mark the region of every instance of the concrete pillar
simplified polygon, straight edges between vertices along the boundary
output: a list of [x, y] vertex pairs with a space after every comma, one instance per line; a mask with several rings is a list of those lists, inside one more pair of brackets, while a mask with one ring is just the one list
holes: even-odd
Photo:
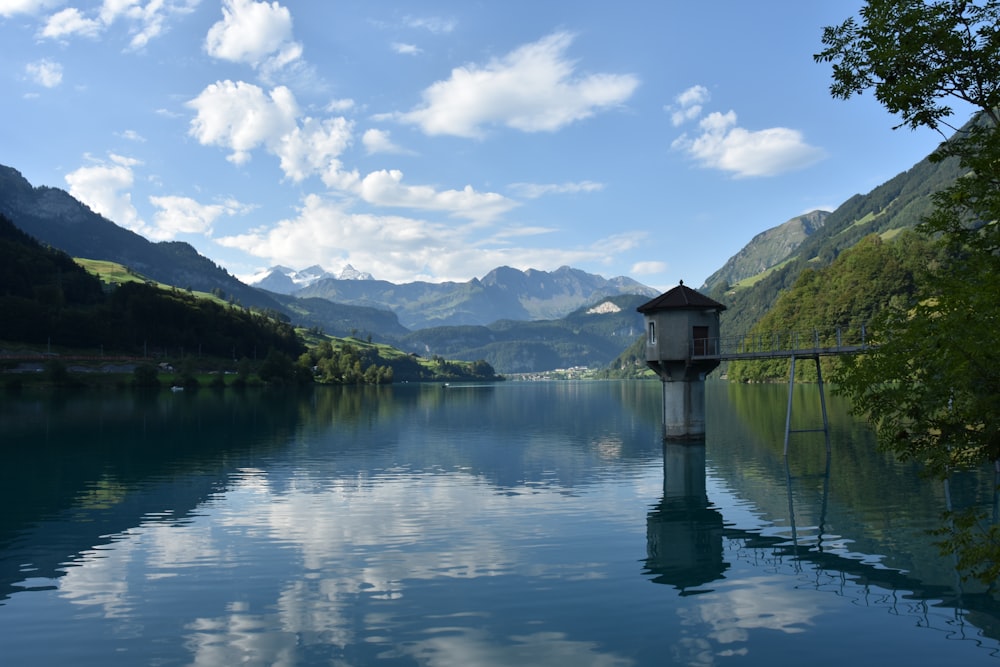
[[705, 438], [705, 387], [704, 374], [699, 374], [698, 378], [662, 382], [663, 408], [663, 438], [670, 440]]

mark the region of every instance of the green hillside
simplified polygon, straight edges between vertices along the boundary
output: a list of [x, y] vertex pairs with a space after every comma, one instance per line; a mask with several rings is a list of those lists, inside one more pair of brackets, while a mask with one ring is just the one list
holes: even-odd
[[[744, 280], [734, 287], [721, 279], [705, 284], [705, 292], [728, 307], [722, 314], [721, 324], [724, 335], [739, 335], [749, 332], [778, 300], [780, 295], [794, 285], [804, 271], [821, 269], [830, 265], [840, 254], [871, 234], [892, 238], [902, 230], [914, 228], [932, 209], [931, 195], [954, 182], [961, 172], [957, 158], [950, 158], [939, 162], [926, 159], [864, 195], [855, 195], [830, 214], [822, 226], [804, 240], [785, 262], [762, 272], [759, 276]], [[787, 321], [785, 329], [793, 324]]]
[[466, 360], [484, 359], [502, 373], [538, 372], [577, 366], [604, 367], [642, 334], [642, 317], [636, 311], [636, 307], [648, 300], [648, 296], [622, 295], [603, 299], [598, 304], [582, 307], [562, 319], [533, 321], [501, 320], [486, 326], [453, 326], [422, 329], [400, 338], [399, 345], [405, 350], [426, 356], [437, 355]]
[[[894, 241], [885, 241], [877, 234], [871, 234], [840, 254], [830, 265], [819, 269], [809, 268], [800, 273], [794, 285], [780, 294], [776, 302], [751, 330], [751, 334], [793, 331], [807, 335], [812, 331], [829, 331], [833, 327], [855, 328], [873, 321], [876, 315], [891, 304], [908, 302], [915, 292], [920, 272], [930, 265], [940, 261], [941, 247], [910, 230], [902, 232]], [[789, 359], [778, 359], [730, 362], [727, 370], [729, 380], [747, 382], [785, 381], [788, 377]], [[811, 364], [799, 364], [797, 368], [797, 380], [816, 381], [815, 367]], [[828, 356], [822, 360], [824, 372], [829, 374], [840, 359]]]

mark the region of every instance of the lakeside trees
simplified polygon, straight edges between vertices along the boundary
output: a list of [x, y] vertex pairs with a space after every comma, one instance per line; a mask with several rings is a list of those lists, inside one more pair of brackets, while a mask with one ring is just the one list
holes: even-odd
[[[955, 103], [970, 108], [974, 121], [940, 146], [932, 159], [958, 158], [965, 175], [933, 197], [935, 207], [918, 229], [943, 247], [943, 262], [928, 266], [912, 298], [884, 310], [876, 325], [879, 347], [863, 358], [847, 361], [834, 379], [874, 426], [881, 446], [903, 459], [921, 461], [930, 474], [944, 479], [953, 470], [992, 464], [1000, 475], [1000, 301], [1000, 115], [1000, 3], [996, 0], [971, 1], [957, 0], [868, 0], [860, 12], [860, 23], [853, 18], [823, 30], [823, 49], [814, 60], [832, 65], [831, 95], [844, 100], [870, 90], [885, 108], [902, 119], [899, 127], [951, 128]], [[956, 530], [947, 541], [967, 571], [989, 583], [1000, 577], [1000, 526], [969, 515], [955, 516]]]

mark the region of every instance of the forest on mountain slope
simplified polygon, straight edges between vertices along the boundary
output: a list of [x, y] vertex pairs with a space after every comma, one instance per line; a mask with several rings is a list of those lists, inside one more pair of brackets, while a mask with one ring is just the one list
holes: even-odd
[[66, 253], [44, 247], [0, 215], [0, 310], [4, 315], [0, 320], [0, 340], [40, 345], [114, 351], [135, 355], [156, 352], [183, 356], [181, 351], [231, 358], [262, 356], [272, 349], [296, 357], [305, 349], [290, 323], [272, 315], [196, 297], [182, 290], [166, 290], [141, 282], [133, 282], [110, 288], [78, 265]]
[[[0, 363], [0, 372], [17, 364], [25, 350], [44, 350], [49, 362], [58, 363], [62, 357], [104, 359], [127, 357], [139, 363], [132, 384], [157, 384], [155, 361], [170, 361], [184, 367], [182, 382], [196, 384], [194, 366], [237, 368], [241, 383], [247, 377], [249, 364], [261, 381], [282, 384], [315, 382], [343, 384], [386, 383], [394, 380], [497, 380], [494, 369], [485, 362], [452, 362], [442, 358], [424, 359], [370, 341], [333, 339], [316, 331], [298, 332], [281, 312], [248, 308], [171, 286], [164, 286], [131, 274], [129, 281], [105, 282], [85, 269], [66, 253], [42, 245], [0, 214], [0, 344], [11, 358]], [[64, 363], [58, 381], [66, 381]], [[9, 380], [20, 386], [20, 377]]]
[[[876, 234], [889, 241], [906, 229], [914, 229], [933, 209], [932, 195], [955, 182], [962, 172], [958, 159], [952, 157], [938, 162], [927, 158], [864, 195], [855, 195], [841, 205], [827, 217], [822, 227], [803, 241], [793, 254], [776, 267], [765, 272], [761, 278], [748, 287], [736, 288], [723, 280], [705, 285], [706, 294], [728, 307], [720, 319], [724, 337], [749, 333], [776, 303], [783, 292], [793, 287], [801, 274], [808, 269], [818, 270], [828, 266], [843, 252], [871, 234]], [[798, 329], [800, 325], [794, 321], [775, 322], [780, 325], [778, 330]]]
[[[843, 251], [829, 266], [818, 269], [808, 268], [800, 273], [794, 285], [780, 294], [776, 302], [749, 332], [750, 336], [787, 331], [798, 332], [808, 341], [812, 332], [830, 332], [836, 327], [852, 329], [870, 325], [885, 308], [907, 303], [916, 292], [920, 273], [931, 265], [939, 264], [944, 260], [942, 247], [911, 230], [906, 230], [892, 240], [886, 241], [876, 234], [869, 234], [852, 247]], [[727, 379], [742, 382], [788, 381], [789, 358], [729, 362], [727, 370]], [[796, 381], [817, 381], [815, 364], [799, 364], [796, 368]], [[825, 357], [821, 360], [823, 372], [829, 375], [839, 362], [838, 357]]]

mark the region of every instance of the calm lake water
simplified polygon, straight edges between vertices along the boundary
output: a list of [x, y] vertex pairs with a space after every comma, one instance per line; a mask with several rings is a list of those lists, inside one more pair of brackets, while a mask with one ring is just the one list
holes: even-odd
[[[703, 445], [663, 445], [660, 439], [660, 385], [656, 381], [316, 389], [302, 394], [262, 391], [0, 397], [0, 663], [7, 665], [426, 665], [430, 666], [827, 665], [1000, 665], [1000, 605], [997, 598], [961, 581], [928, 534], [945, 506], [945, 490], [874, 450], [872, 435], [831, 396], [832, 455], [817, 434], [793, 434], [787, 465], [782, 451], [787, 388], [708, 382], [707, 437]], [[991, 479], [969, 476], [953, 483], [950, 497], [958, 504], [989, 501]], [[798, 428], [821, 425], [816, 387], [799, 387], [794, 412]]]

